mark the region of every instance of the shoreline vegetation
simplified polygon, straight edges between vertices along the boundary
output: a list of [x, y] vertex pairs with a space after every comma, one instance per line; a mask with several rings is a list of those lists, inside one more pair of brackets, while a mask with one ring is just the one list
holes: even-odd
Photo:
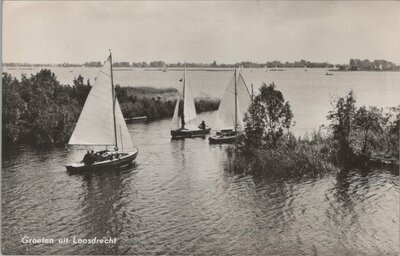
[[285, 101], [281, 92], [277, 90], [273, 83], [267, 86], [264, 82], [245, 116], [245, 136], [233, 146], [227, 149], [229, 169], [237, 173], [250, 173], [271, 176], [317, 176], [326, 173], [378, 165], [385, 165], [398, 168], [399, 164], [399, 144], [400, 106], [390, 108], [385, 111], [376, 107], [357, 107], [353, 91], [331, 103], [333, 109], [327, 114], [327, 118], [331, 123], [327, 126], [321, 126], [319, 130], [303, 137], [296, 138], [289, 130], [292, 125], [292, 114], [289, 103]]
[[[237, 67], [261, 69], [270, 68], [328, 68], [334, 71], [400, 71], [400, 65], [396, 65], [395, 63], [381, 59], [371, 61], [367, 59], [362, 60], [360, 59], [350, 59], [348, 64], [334, 64], [327, 62], [315, 62], [303, 60], [291, 62], [283, 62], [275, 60], [273, 61], [259, 62], [243, 61], [232, 64], [218, 63], [214, 61], [211, 63], [185, 63], [187, 68], [199, 68], [203, 69], [224, 68], [232, 68]], [[183, 68], [185, 64], [180, 62], [174, 63], [165, 63], [164, 61], [138, 62], [120, 61], [113, 63], [113, 67], [117, 69], [120, 68], [143, 68], [158, 69], [160, 70], [164, 68]], [[90, 61], [82, 64], [76, 63], [41, 64], [33, 63], [23, 63], [9, 62], [3, 63], [3, 67], [12, 68], [20, 67], [29, 69], [35, 67], [100, 67], [104, 64], [99, 61]]]
[[[61, 85], [52, 71], [48, 69], [43, 69], [36, 74], [29, 77], [23, 74], [19, 80], [4, 72], [2, 76], [2, 92], [3, 96], [2, 115], [2, 141], [3, 147], [8, 147], [18, 143], [37, 145], [63, 145], [68, 142], [91, 87], [91, 83], [80, 75], [73, 80], [73, 85]], [[123, 87], [116, 85], [116, 94], [124, 117], [147, 116], [147, 120], [151, 121], [163, 118], [172, 117], [178, 94], [178, 90], [173, 88], [162, 89], [145, 87]], [[201, 112], [217, 110], [219, 105], [219, 99], [207, 97], [195, 98], [195, 105], [197, 112]]]

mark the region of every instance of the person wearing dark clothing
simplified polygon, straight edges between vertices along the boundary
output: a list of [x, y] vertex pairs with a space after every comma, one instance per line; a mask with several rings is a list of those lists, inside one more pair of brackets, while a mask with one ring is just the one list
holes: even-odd
[[83, 163], [86, 165], [90, 165], [94, 163], [95, 162], [95, 158], [93, 154], [88, 151], [85, 155], [83, 159]]
[[181, 120], [182, 129], [185, 129], [185, 125], [184, 116], [182, 113]]
[[204, 119], [199, 126], [200, 129], [206, 129], [206, 125], [204, 121]]

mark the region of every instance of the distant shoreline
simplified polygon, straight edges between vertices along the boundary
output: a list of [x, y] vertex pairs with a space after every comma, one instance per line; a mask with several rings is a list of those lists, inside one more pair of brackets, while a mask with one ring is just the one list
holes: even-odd
[[[65, 67], [55, 66], [35, 67], [31, 67], [31, 68], [24, 66], [6, 67], [4, 65], [2, 71], [5, 72], [15, 70], [22, 71], [37, 70], [49, 68], [62, 68], [66, 69], [70, 68], [81, 68], [98, 69], [98, 67], [86, 67], [82, 66], [76, 67]], [[241, 70], [252, 71], [257, 71], [272, 72], [290, 70], [299, 69], [297, 70], [302, 70], [305, 68], [295, 67], [281, 67], [283, 68], [278, 67], [278, 69], [272, 68], [267, 68], [265, 71], [265, 68], [241, 68]], [[113, 68], [114, 71], [121, 71], [126, 72], [133, 71], [163, 72], [162, 68], [155, 68], [157, 67], [152, 68], [130, 67], [124, 68]], [[206, 68], [190, 67], [185, 69], [189, 71], [202, 71], [217, 72], [221, 72], [234, 71], [234, 68]], [[328, 69], [328, 71], [337, 72], [400, 72], [400, 70], [365, 70], [363, 69], [355, 70], [343, 69], [345, 70], [335, 69]], [[184, 69], [183, 67], [171, 67], [164, 72], [177, 71], [183, 71]], [[320, 67], [311, 67], [306, 70], [311, 70], [316, 69], [325, 70], [324, 68]]]
[[[155, 69], [164, 71], [173, 69], [194, 68], [201, 70], [208, 69], [213, 72], [216, 69], [231, 69], [235, 68], [256, 69], [269, 69], [296, 68], [305, 69], [318, 68], [348, 70], [355, 70], [359, 69], [364, 70], [395, 70], [400, 71], [400, 66], [390, 61], [382, 59], [376, 59], [372, 61], [365, 59], [349, 59], [348, 64], [344, 63], [340, 64], [333, 64], [326, 61], [321, 62], [313, 61], [308, 61], [303, 59], [295, 62], [273, 60], [261, 62], [248, 61], [244, 60], [233, 63], [218, 63], [214, 60], [212, 63], [201, 63], [189, 62], [183, 63], [179, 62], [173, 63], [167, 63], [161, 60], [145, 62], [145, 61], [136, 62], [124, 61], [113, 61], [113, 68], [124, 69], [131, 69], [142, 68], [151, 70]], [[97, 68], [102, 66], [102, 61], [88, 61], [90, 62], [78, 63], [70, 63], [66, 62], [60, 63], [38, 63], [16, 62], [2, 62], [3, 66], [7, 67], [16, 68], [23, 67], [27, 68], [42, 67], [93, 67]]]

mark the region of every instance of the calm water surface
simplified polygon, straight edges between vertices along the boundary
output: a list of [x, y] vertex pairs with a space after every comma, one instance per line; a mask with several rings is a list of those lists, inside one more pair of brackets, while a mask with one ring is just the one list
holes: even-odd
[[[210, 146], [206, 139], [171, 140], [169, 135], [170, 119], [144, 124], [130, 124], [129, 128], [134, 142], [139, 148], [139, 154], [135, 166], [125, 169], [78, 175], [67, 175], [64, 164], [81, 158], [86, 151], [77, 149], [66, 152], [58, 148], [40, 149], [23, 146], [3, 153], [2, 191], [2, 254], [109, 254], [152, 255], [156, 254], [177, 255], [399, 255], [399, 186], [398, 175], [387, 170], [354, 171], [348, 174], [333, 174], [317, 179], [266, 178], [248, 175], [236, 175], [232, 172], [223, 146]], [[31, 245], [21, 244], [23, 235], [39, 238], [43, 237], [56, 239], [66, 237], [88, 238], [110, 236], [118, 239], [117, 245], [83, 245], [43, 244]], [[201, 114], [201, 118], [211, 123], [214, 113]]]

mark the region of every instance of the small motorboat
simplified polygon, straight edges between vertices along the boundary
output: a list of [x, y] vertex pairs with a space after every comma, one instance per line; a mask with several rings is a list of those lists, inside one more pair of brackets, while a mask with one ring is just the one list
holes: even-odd
[[125, 118], [125, 122], [128, 124], [142, 122], [146, 122], [147, 120], [147, 116], [137, 116], [139, 117]]

